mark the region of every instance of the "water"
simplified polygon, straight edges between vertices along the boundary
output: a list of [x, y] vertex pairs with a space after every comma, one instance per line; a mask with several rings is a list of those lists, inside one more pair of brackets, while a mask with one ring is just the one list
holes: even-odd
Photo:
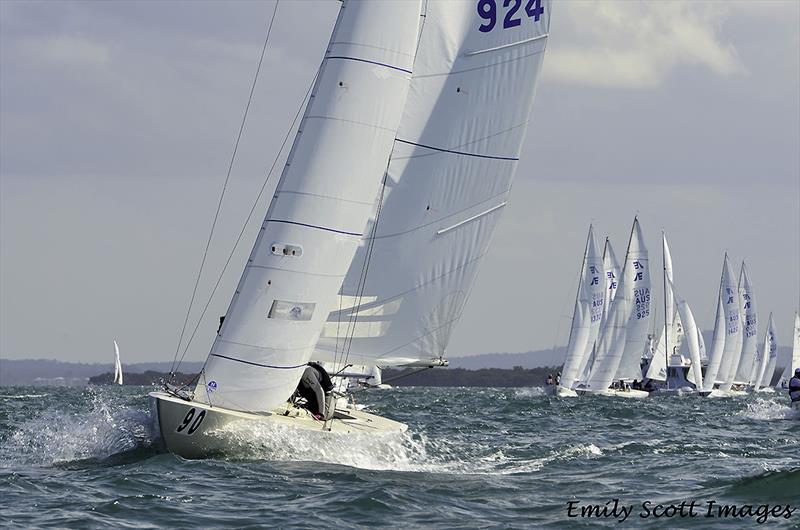
[[[317, 525], [340, 528], [372, 526], [454, 528], [494, 527], [505, 528], [581, 528], [617, 526], [617, 518], [568, 518], [567, 502], [604, 504], [614, 499], [635, 509], [622, 525], [631, 528], [749, 528], [757, 526], [756, 518], [704, 518], [707, 500], [732, 505], [790, 506], [798, 511], [790, 518], [770, 518], [769, 528], [800, 528], [800, 417], [790, 410], [786, 396], [774, 394], [723, 399], [665, 398], [639, 401], [600, 398], [556, 399], [543, 395], [539, 389], [464, 389], [404, 388], [363, 393], [361, 398], [371, 410], [410, 424], [409, 433], [379, 438], [356, 438], [290, 433], [265, 428], [228, 432], [238, 449], [230, 458], [192, 461], [158, 452], [150, 432], [146, 388], [126, 387], [65, 388], [1, 387], [0, 392], [0, 523], [31, 527], [307, 527]], [[676, 503], [697, 500], [699, 517], [639, 518], [642, 502]]]

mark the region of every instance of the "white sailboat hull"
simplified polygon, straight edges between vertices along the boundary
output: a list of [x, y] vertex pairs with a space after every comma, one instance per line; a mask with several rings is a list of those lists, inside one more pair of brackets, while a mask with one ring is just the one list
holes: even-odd
[[628, 390], [619, 390], [608, 388], [610, 389], [598, 390], [590, 390], [580, 389], [576, 391], [580, 395], [597, 395], [609, 397], [613, 397], [635, 399], [643, 399], [649, 397], [649, 393], [645, 391], [632, 389]]
[[404, 432], [408, 429], [405, 424], [351, 408], [337, 408], [333, 419], [326, 422], [316, 420], [307, 410], [290, 405], [270, 411], [251, 413], [232, 410], [184, 400], [164, 392], [151, 392], [149, 396], [155, 432], [166, 450], [185, 458], [202, 458], [215, 455], [224, 455], [231, 452], [230, 441], [224, 436], [218, 436], [219, 431], [231, 424], [239, 422], [264, 422], [272, 425], [317, 432], [323, 437], [330, 432], [342, 434], [356, 433], [365, 434], [384, 434], [394, 432]]

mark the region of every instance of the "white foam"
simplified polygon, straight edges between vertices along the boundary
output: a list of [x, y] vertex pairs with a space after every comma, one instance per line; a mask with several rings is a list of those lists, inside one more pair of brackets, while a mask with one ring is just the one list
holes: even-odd
[[796, 412], [789, 406], [772, 400], [757, 398], [755, 401], [747, 403], [746, 409], [737, 413], [737, 415], [752, 419], [759, 420], [794, 419], [800, 417], [800, 413]]
[[515, 397], [524, 398], [537, 397], [541, 397], [547, 395], [545, 392], [543, 387], [525, 387], [521, 388], [518, 388], [514, 390]]

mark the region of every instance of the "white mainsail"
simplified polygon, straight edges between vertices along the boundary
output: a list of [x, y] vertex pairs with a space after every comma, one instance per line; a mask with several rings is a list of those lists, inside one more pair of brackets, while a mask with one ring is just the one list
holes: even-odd
[[774, 374], [777, 357], [777, 340], [774, 320], [772, 312], [770, 313], [766, 332], [765, 333], [764, 343], [757, 375], [753, 382], [753, 386], [756, 391], [763, 387], [769, 386]]
[[443, 365], [446, 347], [463, 310], [482, 258], [489, 250], [490, 239], [508, 199], [529, 117], [547, 40], [550, 16], [550, 2], [528, 2], [529, 9], [520, 9], [516, 17], [497, 2], [496, 18], [481, 10], [476, 18], [474, 2], [428, 1], [411, 86], [388, 172], [382, 201], [377, 210], [374, 237], [365, 238], [343, 284], [337, 310], [333, 312], [317, 347], [315, 358], [342, 363], [393, 365]]
[[[635, 359], [637, 369], [647, 332], [650, 308], [650, 284], [648, 259], [638, 219], [635, 217], [619, 285], [605, 326], [600, 332], [600, 337], [596, 345], [595, 358], [590, 374], [586, 382], [586, 389], [601, 391], [607, 389], [615, 378], [631, 370], [619, 370], [625, 352], [636, 350]], [[627, 337], [629, 332], [632, 336], [631, 341]]]
[[610, 312], [610, 307], [615, 298], [618, 286], [618, 281], [620, 270], [620, 266], [615, 253], [611, 244], [610, 239], [606, 237], [603, 254], [603, 268], [605, 272], [606, 280], [606, 292], [604, 308], [600, 326], [604, 326]]
[[728, 257], [727, 252], [724, 259], [723, 274], [720, 295], [725, 317], [725, 336], [721, 362], [716, 379], [722, 390], [730, 390], [734, 375], [737, 368], [740, 349], [741, 334], [740, 315], [740, 307], [738, 291]]
[[704, 391], [711, 391], [715, 382], [717, 379], [723, 357], [727, 327], [726, 326], [725, 303], [724, 292], [726, 279], [727, 263], [727, 254], [723, 266], [717, 300], [717, 305], [714, 329], [710, 353], [704, 381]]
[[683, 322], [685, 336], [687, 340], [690, 354], [691, 364], [691, 369], [687, 379], [691, 382], [695, 384], [698, 390], [703, 388], [702, 367], [699, 333], [693, 314], [687, 302], [678, 295], [672, 282], [668, 280], [668, 286], [671, 296], [676, 303], [676, 308]]
[[581, 375], [580, 367], [585, 365], [585, 360], [589, 357], [598, 333], [603, 307], [605, 288], [604, 282], [601, 281], [603, 276], [602, 259], [597, 250], [592, 226], [590, 226], [587, 239], [573, 314], [572, 323], [561, 379], [561, 385], [567, 388], [571, 388]]
[[330, 311], [334, 309], [342, 282], [364, 233], [390, 157], [408, 91], [417, 44], [421, 14], [421, 2], [404, 0], [375, 2], [348, 0], [343, 4], [300, 127], [261, 229], [195, 391], [195, 400], [239, 411], [268, 409], [286, 401], [294, 391]]
[[781, 389], [784, 385], [788, 385], [789, 380], [793, 377], [795, 370], [800, 367], [800, 312], [796, 312], [795, 314], [793, 330], [793, 344], [792, 355], [789, 362], [776, 385], [776, 388]]
[[628, 290], [624, 295], [629, 297], [629, 319], [627, 325], [624, 350], [614, 379], [627, 380], [642, 380], [641, 360], [651, 325], [651, 282], [649, 258], [640, 227], [637, 218], [634, 223], [635, 228], [626, 258], [626, 268], [632, 280], [626, 283]]
[[121, 385], [123, 384], [123, 379], [122, 368], [119, 349], [117, 342], [114, 339], [115, 359], [115, 370], [113, 383]]
[[744, 261], [741, 267], [739, 286], [740, 292], [742, 323], [742, 347], [737, 370], [733, 380], [749, 385], [754, 383], [760, 367], [756, 359], [758, 337], [757, 306], [748, 272]]

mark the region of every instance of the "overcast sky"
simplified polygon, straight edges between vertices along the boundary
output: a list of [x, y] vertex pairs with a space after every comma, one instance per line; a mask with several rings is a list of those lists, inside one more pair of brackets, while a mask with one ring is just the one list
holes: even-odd
[[[565, 344], [588, 223], [594, 222], [598, 236], [609, 235], [622, 257], [633, 217], [638, 211], [654, 264], [660, 262], [660, 229], [665, 229], [671, 244], [677, 290], [688, 300], [702, 328], [712, 328], [723, 253], [727, 249], [736, 267], [747, 260], [762, 323], [774, 310], [781, 345], [789, 345], [793, 315], [800, 302], [800, 1], [676, 1], [664, 2], [555, 2], [547, 54], [511, 200], [447, 354], [452, 357], [479, 353], [524, 351]], [[274, 2], [3, 2], [0, 7], [0, 354], [5, 358], [46, 357], [69, 361], [109, 361], [117, 338], [125, 363], [172, 358]], [[339, 2], [282, 1], [249, 116], [199, 299], [205, 301], [325, 50]], [[264, 201], [187, 357], [204, 360], [266, 208]]]

